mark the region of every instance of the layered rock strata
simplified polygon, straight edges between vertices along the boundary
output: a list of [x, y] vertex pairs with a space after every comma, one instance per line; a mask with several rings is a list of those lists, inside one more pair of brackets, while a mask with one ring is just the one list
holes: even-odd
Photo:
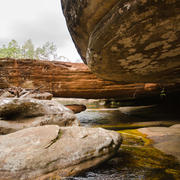
[[17, 60], [8, 58], [2, 58], [0, 61], [0, 88], [4, 88], [12, 86], [20, 86], [24, 88], [34, 89], [44, 84], [44, 87], [40, 89], [43, 91], [52, 92], [54, 97], [80, 98], [88, 98], [86, 99], [95, 98], [95, 99], [102, 98], [117, 98], [122, 99], [145, 98], [157, 96], [160, 97], [159, 94], [165, 86], [165, 92], [167, 95], [170, 93], [178, 92], [180, 88], [180, 84], [173, 84], [175, 83], [165, 84], [131, 84], [123, 85], [120, 83], [108, 81], [105, 81], [96, 77], [95, 75], [91, 73], [86, 65], [82, 63], [74, 63], [46, 61], [27, 59], [21, 59]]
[[81, 0], [83, 1], [75, 0], [61, 0], [63, 12], [66, 19], [68, 28], [70, 32], [77, 49], [83, 60], [88, 66], [92, 72], [103, 79], [128, 83], [170, 83], [168, 82], [180, 83], [180, 4], [180, 0], [110, 0]]

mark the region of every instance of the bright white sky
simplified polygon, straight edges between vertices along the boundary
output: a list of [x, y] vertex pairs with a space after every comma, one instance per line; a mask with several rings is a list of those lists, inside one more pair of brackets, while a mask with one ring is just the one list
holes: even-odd
[[0, 0], [0, 48], [3, 44], [7, 45], [13, 38], [17, 41], [19, 45], [21, 45], [30, 38], [36, 47], [42, 47], [47, 41], [52, 42], [57, 46], [57, 50], [58, 56], [63, 56], [67, 57], [70, 61], [74, 62], [78, 59], [81, 59], [77, 51], [71, 38], [68, 30], [66, 26], [65, 19], [62, 13], [60, 0]]

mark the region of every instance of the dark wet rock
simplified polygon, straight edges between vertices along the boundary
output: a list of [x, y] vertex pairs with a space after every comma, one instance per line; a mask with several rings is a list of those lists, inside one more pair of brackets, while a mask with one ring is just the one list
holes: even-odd
[[79, 113], [86, 110], [86, 106], [85, 105], [77, 104], [71, 104], [69, 105], [65, 105], [65, 107], [69, 108], [71, 110], [75, 113]]
[[[180, 113], [179, 108], [180, 104], [179, 99], [177, 102], [176, 99], [173, 99], [173, 101], [162, 101], [161, 103], [147, 106], [140, 106], [124, 107], [120, 107], [119, 110], [125, 114], [133, 116], [140, 117], [146, 119], [147, 122], [148, 118], [150, 121], [150, 119], [154, 121], [168, 121], [170, 122], [175, 121], [179, 122], [180, 118]], [[178, 100], [178, 97], [177, 98]]]
[[74, 127], [60, 127], [56, 125], [45, 125], [47, 126], [29, 128], [16, 132], [6, 135], [0, 136], [0, 178], [9, 180], [12, 179], [16, 180], [23, 179], [27, 179], [32, 180], [36, 179], [40, 180], [45, 179], [61, 179], [62, 177], [74, 175], [78, 173], [82, 172], [98, 165], [110, 159], [117, 151], [122, 142], [122, 138], [120, 134], [114, 131], [110, 131], [100, 128], [88, 128], [76, 126]]
[[0, 101], [0, 134], [6, 134], [20, 130], [25, 128], [32, 127], [41, 126], [49, 124], [56, 124], [60, 126], [67, 126], [78, 125], [80, 124], [75, 115], [72, 111], [59, 103], [54, 101], [46, 100], [39, 100], [31, 98], [2, 98]]
[[102, 79], [127, 83], [147, 83], [145, 82], [157, 83], [180, 82], [180, 42], [180, 0], [166, 0], [162, 1], [150, 0], [110, 0], [85, 0], [81, 1], [77, 0], [61, 0], [63, 12], [66, 19], [67, 25], [77, 49], [83, 60], [87, 64], [91, 71]]

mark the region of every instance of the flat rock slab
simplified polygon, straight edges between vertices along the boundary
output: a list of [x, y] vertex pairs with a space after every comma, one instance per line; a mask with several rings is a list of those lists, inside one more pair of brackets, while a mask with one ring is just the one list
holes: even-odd
[[20, 130], [26, 128], [32, 127], [41, 126], [49, 124], [55, 124], [61, 126], [67, 126], [80, 125], [80, 124], [74, 113], [63, 105], [57, 102], [48, 100], [39, 100], [31, 98], [4, 98], [0, 99], [0, 134], [6, 134]]
[[155, 144], [153, 146], [162, 151], [168, 154], [170, 154], [178, 158], [179, 162], [180, 160], [180, 124], [176, 124], [178, 125], [174, 125], [168, 128], [169, 127], [154, 127], [142, 128], [138, 129], [138, 131], [144, 134], [147, 134], [147, 137], [153, 140]]
[[63, 177], [71, 176], [89, 169], [98, 165], [111, 158], [116, 152], [120, 146], [122, 142], [122, 138], [120, 134], [114, 131], [107, 130], [100, 128], [89, 128], [76, 126], [74, 127], [60, 127], [56, 125], [45, 125], [47, 126], [36, 127], [24, 129], [7, 135], [0, 135], [0, 176], [2, 180], [9, 179], [19, 179], [23, 180], [40, 179], [51, 179], [55, 178], [59, 179]]

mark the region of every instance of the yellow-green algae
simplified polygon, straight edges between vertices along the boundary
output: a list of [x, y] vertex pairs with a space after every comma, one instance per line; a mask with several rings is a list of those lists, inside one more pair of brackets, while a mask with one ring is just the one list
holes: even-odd
[[135, 129], [131, 129], [127, 130], [118, 131], [123, 137], [123, 142], [119, 151], [118, 150], [119, 156], [120, 157], [122, 157], [121, 162], [122, 162], [122, 166], [118, 166], [118, 171], [121, 171], [125, 166], [129, 171], [133, 169], [133, 171], [137, 169], [137, 173], [139, 170], [139, 172], [144, 171], [145, 177], [145, 179], [149, 180], [152, 179], [162, 180], [167, 179], [172, 179], [179, 180], [180, 178], [180, 165], [176, 158], [170, 155], [168, 155], [157, 149], [152, 146], [153, 142], [153, 141], [147, 138], [146, 139], [146, 135], [139, 132]]
[[170, 127], [170, 126], [175, 124], [178, 122], [174, 123], [176, 122], [170, 122], [162, 121], [154, 123], [155, 122], [148, 121], [150, 122], [146, 122], [146, 124], [142, 122], [125, 123], [117, 123], [111, 124], [113, 123], [109, 124], [105, 124], [101, 125], [102, 124], [93, 125], [93, 127], [100, 127], [106, 129], [118, 131], [128, 129], [135, 129], [147, 127], [157, 127], [155, 126]]
[[146, 138], [148, 136], [145, 134], [140, 133], [137, 129], [127, 129], [125, 130], [118, 131], [123, 137], [123, 141], [122, 145], [131, 145], [135, 144], [133, 145], [147, 146], [152, 144], [154, 142], [150, 139]]

